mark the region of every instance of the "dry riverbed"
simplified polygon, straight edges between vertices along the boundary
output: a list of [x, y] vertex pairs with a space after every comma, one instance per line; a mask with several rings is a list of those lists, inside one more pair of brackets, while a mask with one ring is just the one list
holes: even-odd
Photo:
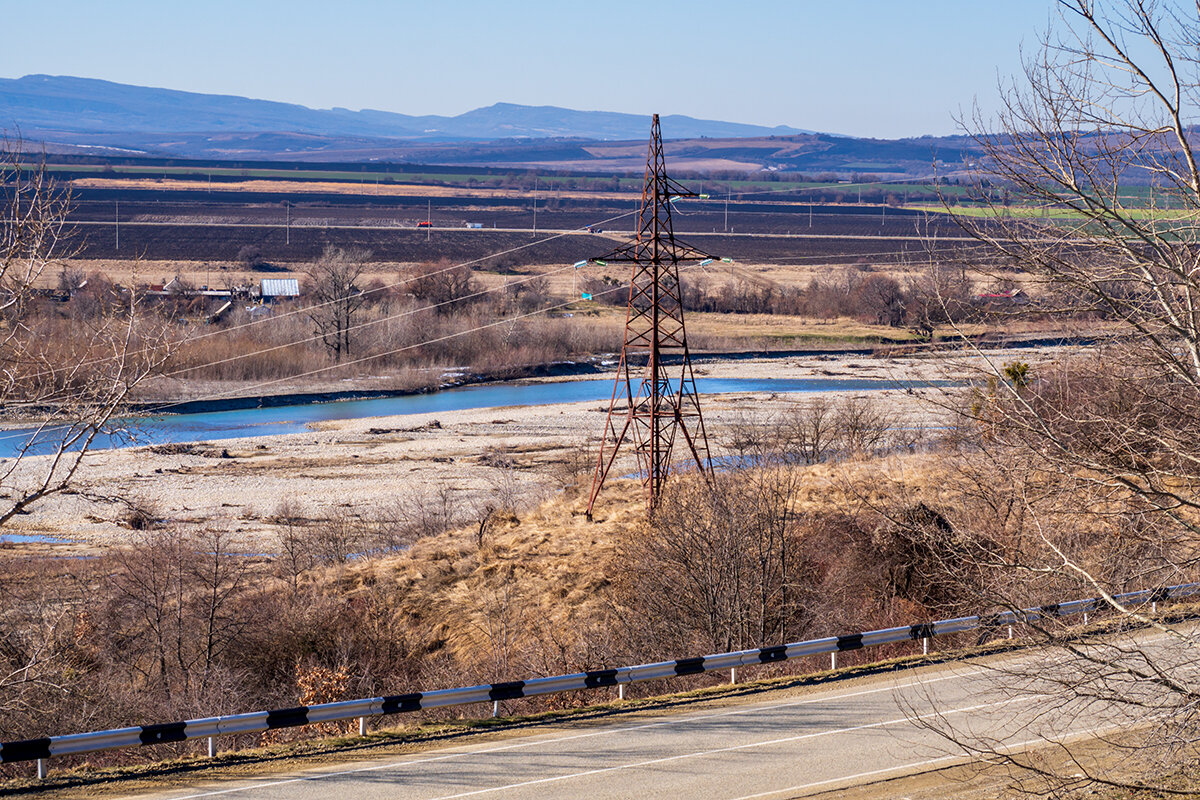
[[[80, 492], [51, 498], [6, 526], [5, 533], [46, 536], [70, 542], [52, 549], [84, 550], [126, 540], [141, 516], [183, 529], [221, 530], [246, 552], [274, 552], [282, 510], [306, 520], [349, 519], [405, 519], [436, 507], [450, 507], [464, 523], [499, 499], [532, 504], [589, 475], [596, 439], [603, 427], [608, 403], [592, 402], [496, 408], [315, 423], [304, 433], [101, 451], [89, 455], [77, 483]], [[697, 376], [729, 378], [868, 378], [913, 380], [967, 377], [980, 363], [970, 353], [898, 357], [812, 357], [697, 363]], [[812, 394], [741, 393], [704, 396], [704, 407], [710, 440], [718, 454], [733, 425], [767, 420], [814, 399]], [[947, 391], [890, 389], [832, 394], [872, 397], [897, 416], [899, 425], [932, 428], [942, 423]], [[1053, 350], [989, 351], [994, 363], [1051, 358]], [[41, 467], [46, 460], [32, 457], [21, 469]], [[632, 472], [632, 461], [625, 462], [613, 474]], [[17, 543], [14, 548], [44, 549], [46, 545]]]

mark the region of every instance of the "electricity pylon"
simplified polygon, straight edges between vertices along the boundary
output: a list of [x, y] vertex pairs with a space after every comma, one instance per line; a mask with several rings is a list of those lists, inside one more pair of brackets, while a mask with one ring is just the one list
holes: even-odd
[[671, 456], [677, 433], [682, 435], [696, 469], [705, 474], [711, 473], [710, 456], [686, 337], [679, 272], [679, 262], [712, 257], [675, 239], [672, 224], [672, 203], [676, 198], [698, 196], [667, 177], [658, 116], [654, 114], [637, 231], [634, 241], [595, 261], [632, 262], [625, 334], [617, 377], [603, 435], [587, 509], [589, 520], [602, 486], [623, 444], [630, 442], [636, 454], [649, 512], [654, 510], [671, 469]]

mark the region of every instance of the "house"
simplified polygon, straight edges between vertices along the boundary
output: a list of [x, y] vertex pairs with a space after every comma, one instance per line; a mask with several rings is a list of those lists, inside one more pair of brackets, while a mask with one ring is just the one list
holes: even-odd
[[300, 297], [299, 281], [295, 278], [288, 278], [284, 279], [262, 279], [259, 294], [264, 303], [268, 303]]
[[1023, 306], [1029, 304], [1030, 300], [1027, 294], [1020, 289], [1012, 289], [1010, 290], [976, 295], [976, 301], [982, 304], [999, 306], [1004, 305], [1014, 305]]
[[206, 321], [210, 324], [220, 321], [227, 312], [233, 307], [233, 300], [226, 301], [218, 308], [207, 315]]
[[140, 292], [146, 298], [228, 298], [232, 296], [232, 291], [228, 289], [212, 289], [207, 286], [194, 288], [177, 276], [173, 279], [163, 284], [151, 284], [141, 287]]

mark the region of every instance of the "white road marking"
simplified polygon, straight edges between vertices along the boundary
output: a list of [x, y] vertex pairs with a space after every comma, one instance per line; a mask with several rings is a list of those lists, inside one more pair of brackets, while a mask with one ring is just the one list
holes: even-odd
[[755, 800], [781, 794], [807, 790], [847, 781], [855, 781], [865, 778], [876, 777], [891, 772], [898, 772], [897, 777], [903, 776], [922, 767], [926, 767], [947, 762], [964, 760], [965, 755], [951, 755], [924, 761], [864, 772], [853, 775], [824, 780], [811, 783], [742, 796], [732, 800]]
[[170, 800], [193, 800], [255, 790], [296, 783], [437, 762], [476, 755], [502, 752], [541, 745], [687, 723], [705, 720], [754, 713], [758, 711], [777, 709], [829, 702], [936, 683], [986, 673], [987, 669], [974, 669], [931, 678], [921, 678], [901, 684], [894, 684], [877, 688], [775, 704], [757, 704], [750, 708], [711, 714], [682, 716], [674, 719], [551, 738], [534, 738], [530, 740], [496, 747], [457, 751], [443, 755], [388, 763], [265, 782], [247, 786], [203, 792], [175, 797]]
[[775, 739], [677, 755], [573, 773], [565, 775], [537, 779], [438, 797], [430, 800], [452, 800], [495, 792], [629, 769], [693, 758], [799, 741], [855, 731], [881, 728], [928, 718], [964, 713], [1020, 702], [1031, 702], [1041, 697], [1032, 696], [1018, 701], [1007, 700], [958, 708], [942, 712], [933, 712], [911, 718], [907, 716], [890, 720]]
[[[852, 775], [835, 778], [733, 798], [730, 800], [755, 800], [771, 796], [809, 790], [849, 781], [858, 781], [865, 778], [878, 777], [891, 772], [897, 773], [896, 777], [902, 777], [916, 773], [921, 768], [955, 761], [964, 762], [971, 759], [971, 754], [965, 751], [958, 755], [951, 755], [903, 765], [864, 772]], [[997, 753], [1007, 753], [1034, 745], [1045, 745], [1053, 743], [1065, 744], [1076, 739], [1103, 735], [1123, 728], [1125, 726], [1107, 726], [1076, 732], [1060, 740], [1053, 740], [1046, 738], [1035, 738], [997, 748]]]

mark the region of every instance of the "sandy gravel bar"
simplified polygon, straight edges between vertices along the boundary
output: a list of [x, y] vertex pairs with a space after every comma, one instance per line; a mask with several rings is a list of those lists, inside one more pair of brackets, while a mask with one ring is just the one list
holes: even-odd
[[[6, 527], [8, 533], [41, 534], [69, 540], [85, 547], [118, 542], [129, 536], [130, 504], [144, 507], [170, 525], [228, 531], [247, 551], [271, 551], [277, 530], [275, 517], [284, 503], [311, 519], [402, 515], [421, 503], [449, 501], [466, 516], [498, 493], [519, 494], [526, 503], [546, 497], [589, 470], [595, 438], [602, 430], [608, 403], [595, 401], [368, 418], [315, 424], [305, 433], [212, 441], [191, 446], [142, 447], [90, 453], [77, 484], [84, 493], [53, 497]], [[697, 376], [732, 378], [844, 377], [915, 380], [963, 378], [980, 364], [969, 354], [889, 358], [871, 357], [814, 357], [697, 363]], [[705, 395], [704, 408], [713, 449], [720, 453], [729, 425], [764, 420], [812, 400], [812, 393]], [[853, 393], [876, 398], [908, 425], [937, 426], [944, 417], [945, 389], [909, 392], [901, 387]], [[995, 363], [1053, 358], [1053, 350], [987, 353]], [[27, 467], [36, 469], [45, 459], [30, 458]], [[631, 461], [617, 467], [632, 472]]]

